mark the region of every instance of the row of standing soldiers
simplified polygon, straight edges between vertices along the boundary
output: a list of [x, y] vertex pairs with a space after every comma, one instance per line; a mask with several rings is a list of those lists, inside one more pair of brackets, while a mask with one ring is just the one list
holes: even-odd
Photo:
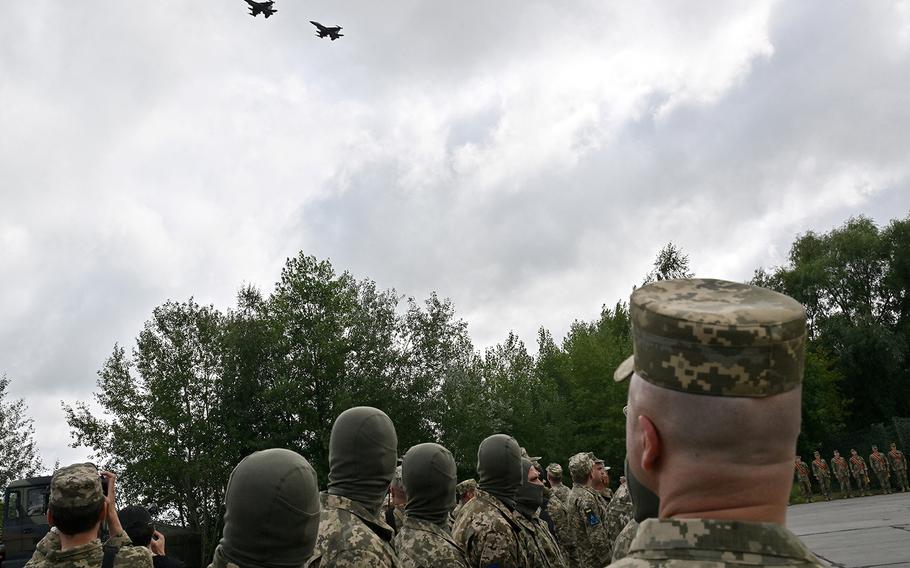
[[[910, 490], [907, 474], [907, 461], [904, 453], [897, 449], [895, 443], [891, 443], [888, 453], [880, 453], [874, 444], [869, 459], [869, 467], [863, 457], [859, 455], [855, 449], [851, 449], [851, 455], [849, 459], [842, 457], [838, 450], [834, 450], [830, 465], [822, 458], [819, 451], [814, 451], [814, 459], [811, 463], [811, 472], [817, 481], [821, 493], [829, 502], [831, 498], [831, 480], [832, 474], [837, 480], [842, 493], [848, 498], [855, 494], [851, 478], [855, 483], [857, 494], [864, 496], [872, 491], [869, 474], [870, 465], [883, 494], [890, 494], [892, 490], [892, 472], [895, 485], [899, 485], [902, 492]], [[802, 461], [800, 456], [795, 456], [795, 474], [804, 500], [811, 503], [813, 496], [809, 465]]]

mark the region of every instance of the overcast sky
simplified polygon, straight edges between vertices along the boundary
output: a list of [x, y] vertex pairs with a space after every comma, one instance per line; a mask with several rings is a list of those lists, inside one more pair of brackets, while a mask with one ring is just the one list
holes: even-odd
[[[602, 304], [625, 299], [668, 240], [684, 248], [697, 275], [746, 281], [756, 267], [782, 264], [797, 233], [827, 230], [860, 213], [883, 224], [910, 211], [910, 2], [650, 2], [279, 0], [276, 16], [251, 18], [242, 0], [124, 2], [32, 0], [4, 3], [0, 20], [0, 371], [10, 376], [12, 394], [27, 401], [45, 462], [81, 460], [89, 450], [72, 448], [59, 401], [89, 400], [99, 367], [116, 342], [129, 346], [156, 304], [190, 297], [226, 309], [244, 282], [270, 291], [286, 258], [303, 250], [402, 294], [424, 299], [433, 290], [453, 300], [479, 348], [495, 343], [513, 329], [532, 347], [541, 324], [561, 338], [573, 319], [595, 319]], [[337, 42], [315, 38], [310, 19], [345, 27]]]

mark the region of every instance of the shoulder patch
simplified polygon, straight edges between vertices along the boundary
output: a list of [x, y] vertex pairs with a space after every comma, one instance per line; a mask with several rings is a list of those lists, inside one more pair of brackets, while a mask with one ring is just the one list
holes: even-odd
[[600, 519], [598, 517], [590, 507], [585, 507], [584, 511], [587, 521], [590, 526], [595, 526], [600, 523]]

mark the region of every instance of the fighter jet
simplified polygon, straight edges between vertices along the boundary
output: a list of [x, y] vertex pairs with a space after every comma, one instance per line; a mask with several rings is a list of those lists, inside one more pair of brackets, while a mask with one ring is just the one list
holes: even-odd
[[250, 6], [250, 14], [254, 17], [261, 13], [267, 18], [278, 11], [273, 8], [274, 1], [269, 1], [257, 2], [253, 0], [244, 0]]
[[313, 25], [317, 27], [317, 31], [316, 36], [321, 38], [328, 37], [333, 41], [345, 35], [340, 33], [342, 26], [327, 27], [315, 21], [310, 21]]

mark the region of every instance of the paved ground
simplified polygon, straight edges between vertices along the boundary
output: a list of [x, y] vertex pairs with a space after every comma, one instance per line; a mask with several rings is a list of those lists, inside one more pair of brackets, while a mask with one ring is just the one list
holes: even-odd
[[910, 567], [910, 493], [897, 493], [890, 495], [845, 499], [837, 499], [830, 502], [819, 502], [789, 507], [787, 526], [802, 539], [804, 543], [818, 555], [835, 567]]

